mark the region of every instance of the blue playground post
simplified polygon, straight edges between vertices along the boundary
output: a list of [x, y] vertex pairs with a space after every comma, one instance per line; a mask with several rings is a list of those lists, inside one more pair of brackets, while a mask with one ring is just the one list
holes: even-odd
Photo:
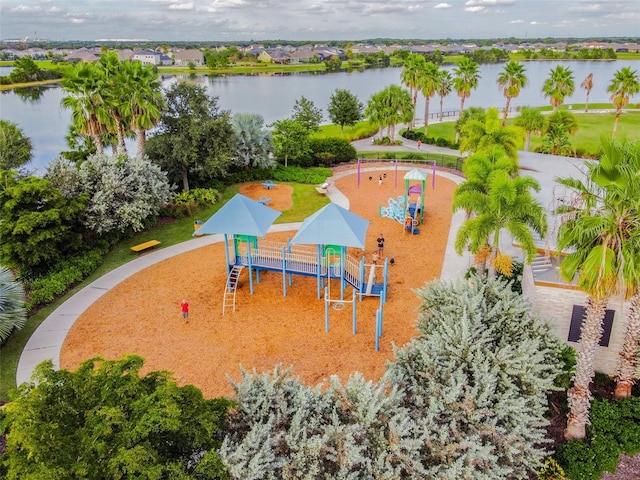
[[376, 312], [376, 322], [375, 343], [375, 350], [379, 352], [379, 340], [381, 335], [381, 331], [382, 315], [381, 311], [378, 309]]

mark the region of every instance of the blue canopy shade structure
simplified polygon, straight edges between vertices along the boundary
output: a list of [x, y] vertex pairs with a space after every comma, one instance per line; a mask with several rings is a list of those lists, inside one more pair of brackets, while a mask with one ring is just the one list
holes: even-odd
[[292, 244], [341, 245], [339, 246], [365, 248], [365, 237], [370, 222], [334, 203], [330, 203], [309, 217], [305, 219], [297, 233], [291, 241]]
[[218, 234], [216, 233], [258, 236], [264, 236], [277, 217], [282, 213], [264, 205], [241, 194], [237, 194], [229, 201], [217, 212], [208, 219], [197, 231], [197, 235], [208, 234]]

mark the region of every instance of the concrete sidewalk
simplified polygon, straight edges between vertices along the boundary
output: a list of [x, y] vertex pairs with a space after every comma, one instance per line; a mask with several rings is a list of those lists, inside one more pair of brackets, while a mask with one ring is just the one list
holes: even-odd
[[[111, 289], [127, 278], [150, 266], [174, 256], [208, 245], [223, 241], [224, 236], [220, 234], [199, 237], [168, 247], [146, 253], [106, 274], [85, 287], [63, 303], [44, 320], [31, 336], [21, 355], [16, 374], [16, 384], [19, 385], [30, 380], [35, 366], [46, 360], [51, 360], [55, 368], [59, 368], [61, 348], [69, 330], [82, 313], [92, 304]], [[459, 212], [453, 215], [441, 277], [445, 279], [461, 278], [470, 264], [470, 258], [458, 256], [455, 252], [454, 244], [456, 232], [464, 220], [464, 212]], [[328, 181], [332, 184], [327, 194], [331, 201], [345, 208], [349, 208], [348, 198], [335, 188], [334, 180], [339, 177], [355, 173], [355, 169], [338, 173]], [[268, 232], [297, 230], [302, 223], [274, 224]], [[459, 183], [463, 178], [446, 172], [438, 172], [438, 175]], [[361, 171], [373, 171], [385, 169], [385, 167], [361, 168]], [[405, 171], [413, 167], [397, 167]]]

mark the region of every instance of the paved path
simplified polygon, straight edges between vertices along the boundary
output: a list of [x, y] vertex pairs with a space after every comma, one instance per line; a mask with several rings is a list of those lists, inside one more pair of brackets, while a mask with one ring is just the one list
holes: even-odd
[[[152, 265], [172, 257], [204, 246], [223, 241], [224, 236], [220, 234], [202, 236], [168, 247], [142, 254], [137, 258], [117, 268], [94, 281], [79, 291], [63, 303], [44, 320], [31, 336], [21, 355], [16, 374], [16, 385], [29, 381], [36, 365], [46, 360], [51, 360], [55, 368], [59, 368], [61, 348], [69, 330], [82, 313], [93, 303], [125, 279]], [[465, 273], [470, 259], [457, 256], [453, 245], [455, 233], [464, 220], [464, 214], [462, 212], [453, 215], [441, 278], [454, 279]], [[328, 181], [332, 184], [328, 194], [331, 201], [349, 209], [349, 199], [333, 185], [333, 179], [353, 173], [355, 169], [338, 173]], [[297, 230], [302, 223], [274, 224], [268, 232]], [[462, 177], [445, 172], [440, 172], [437, 174], [457, 182], [462, 181]], [[385, 167], [361, 168], [361, 171], [373, 171], [385, 169]], [[412, 167], [399, 167], [399, 169], [407, 170]]]

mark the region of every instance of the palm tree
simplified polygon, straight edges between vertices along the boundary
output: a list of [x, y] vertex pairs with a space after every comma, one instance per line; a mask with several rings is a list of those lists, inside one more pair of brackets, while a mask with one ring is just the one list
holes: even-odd
[[424, 69], [421, 73], [419, 79], [419, 86], [425, 99], [424, 126], [424, 132], [426, 136], [428, 133], [428, 126], [429, 116], [430, 98], [436, 94], [438, 84], [439, 72], [440, 71], [437, 65], [432, 62], [427, 62]]
[[637, 242], [640, 225], [640, 185], [637, 173], [640, 169], [640, 143], [616, 142], [611, 138], [602, 140], [603, 154], [599, 161], [592, 166], [591, 176], [596, 184], [605, 190], [607, 195], [615, 201], [625, 204], [630, 220], [625, 225], [627, 235], [622, 246], [622, 255], [626, 260], [623, 265], [622, 281], [624, 282], [623, 289], [631, 304], [626, 318], [627, 328], [615, 375], [616, 385], [615, 394], [616, 398], [629, 398], [634, 384], [639, 361], [640, 323], [640, 246]]
[[[510, 271], [504, 272], [502, 257], [506, 256], [500, 252], [500, 235], [503, 230], [507, 230], [522, 248], [526, 262], [531, 262], [537, 252], [532, 230], [542, 237], [546, 234], [547, 226], [545, 210], [534, 198], [531, 193], [532, 190], [539, 191], [539, 186], [536, 180], [531, 177], [512, 176], [508, 169], [495, 166], [485, 178], [484, 190], [472, 189], [468, 190], [461, 184], [454, 195], [453, 204], [454, 211], [462, 209], [472, 213], [458, 231], [455, 242], [456, 250], [460, 255], [466, 246], [473, 253], [477, 253], [483, 246], [488, 244], [490, 248], [489, 265], [489, 276], [495, 276], [498, 267], [502, 273], [510, 275]], [[506, 262], [511, 266], [511, 261]]]
[[[478, 64], [469, 58], [465, 56], [458, 64], [454, 71], [453, 85], [458, 95], [461, 99], [460, 106], [460, 118], [463, 114], [465, 100], [471, 95], [471, 90], [477, 88], [480, 77]], [[459, 132], [456, 131], [455, 143], [459, 143]]]
[[151, 66], [145, 66], [138, 62], [130, 62], [125, 64], [124, 71], [126, 75], [126, 88], [128, 100], [125, 104], [128, 109], [129, 128], [136, 133], [137, 145], [137, 156], [142, 157], [145, 151], [146, 132], [154, 127], [159, 123], [165, 103], [161, 88], [161, 82]]
[[104, 103], [104, 107], [108, 114], [108, 121], [107, 126], [111, 132], [115, 134], [117, 139], [117, 153], [127, 154], [125, 139], [125, 126], [129, 121], [125, 118], [127, 111], [125, 106], [129, 100], [127, 87], [130, 83], [130, 79], [124, 72], [124, 62], [120, 61], [116, 52], [106, 52], [101, 54], [96, 66], [100, 71], [102, 82], [100, 94]]
[[607, 92], [611, 93], [610, 97], [616, 109], [615, 119], [612, 136], [615, 136], [619, 119], [623, 108], [628, 104], [631, 97], [640, 91], [640, 84], [636, 70], [632, 71], [630, 67], [625, 67], [615, 72], [614, 76], [607, 88]]
[[414, 115], [409, 125], [410, 129], [415, 127], [415, 113], [417, 102], [417, 97], [419, 89], [419, 82], [420, 76], [426, 65], [426, 61], [423, 55], [415, 54], [410, 54], [405, 61], [401, 76], [402, 83], [408, 87], [412, 96], [412, 98], [414, 109]]
[[571, 96], [575, 89], [573, 74], [570, 68], [559, 65], [550, 71], [550, 75], [545, 81], [543, 85], [542, 92], [546, 98], [550, 98], [551, 105], [553, 106], [553, 111], [556, 112], [559, 106], [563, 103], [566, 96]]
[[480, 79], [479, 68], [478, 64], [468, 57], [464, 57], [453, 70], [454, 74], [453, 85], [457, 93], [461, 100], [460, 105], [460, 116], [464, 110], [464, 105], [466, 98], [470, 97], [471, 91], [472, 90], [477, 88]]
[[569, 139], [569, 135], [573, 135], [578, 129], [578, 123], [575, 115], [567, 111], [559, 111], [547, 116], [542, 149], [543, 153], [549, 153], [555, 155], [571, 153], [571, 145]]
[[271, 133], [264, 126], [264, 118], [260, 115], [255, 114], [235, 113], [232, 119], [232, 126], [236, 139], [236, 146], [235, 148], [239, 165], [245, 168], [251, 168], [268, 165], [269, 160], [269, 154], [271, 151]]
[[24, 290], [21, 283], [16, 280], [11, 270], [0, 265], [0, 345], [2, 345], [10, 335], [14, 329], [21, 329], [26, 324], [27, 318], [26, 311], [24, 307], [26, 299]]
[[439, 72], [436, 90], [440, 98], [440, 104], [439, 121], [443, 121], [443, 101], [446, 96], [452, 91], [453, 87], [452, 77], [449, 71], [445, 70], [440, 70]]
[[517, 97], [522, 89], [526, 87], [528, 79], [527, 79], [523, 65], [516, 61], [512, 60], [504, 66], [503, 70], [498, 76], [497, 81], [499, 88], [507, 99], [502, 122], [502, 126], [506, 126], [506, 123], [510, 106], [511, 99]]
[[102, 154], [104, 149], [101, 135], [105, 132], [108, 119], [104, 106], [104, 101], [101, 95], [102, 85], [101, 72], [92, 64], [81, 62], [67, 72], [61, 83], [62, 88], [70, 94], [62, 99], [62, 106], [72, 110], [72, 122], [77, 131], [92, 138], [95, 144], [97, 153]]
[[[585, 438], [589, 415], [591, 394], [588, 388], [594, 376], [594, 361], [597, 347], [603, 332], [603, 320], [608, 300], [624, 287], [625, 269], [627, 278], [638, 275], [627, 267], [636, 263], [639, 225], [637, 198], [626, 198], [628, 193], [622, 188], [614, 185], [621, 180], [619, 171], [607, 179], [604, 173], [611, 167], [606, 159], [604, 165], [598, 169], [596, 163], [588, 164], [586, 181], [574, 178], [557, 178], [557, 182], [573, 190], [576, 200], [558, 208], [557, 213], [561, 215], [562, 222], [558, 231], [558, 252], [570, 251], [560, 263], [560, 272], [567, 281], [576, 280], [577, 286], [587, 294], [585, 318], [581, 327], [577, 361], [571, 387], [568, 391], [569, 414], [564, 437], [568, 440]], [[637, 182], [634, 177], [634, 190]]]
[[521, 127], [525, 132], [525, 139], [524, 150], [529, 152], [530, 146], [530, 142], [532, 133], [538, 135], [541, 133], [545, 125], [545, 119], [539, 109], [526, 106], [521, 108], [520, 115], [515, 120], [515, 125]]
[[502, 127], [498, 117], [499, 113], [494, 107], [487, 110], [484, 122], [473, 119], [469, 120], [461, 129], [460, 152], [466, 152], [471, 151], [475, 153], [488, 150], [496, 146], [500, 147], [505, 151], [506, 155], [515, 160], [518, 156], [517, 151], [523, 140], [524, 134], [520, 127]]
[[585, 114], [587, 111], [588, 113], [588, 107], [590, 94], [593, 87], [593, 73], [590, 73], [583, 81], [580, 86], [586, 90]]

